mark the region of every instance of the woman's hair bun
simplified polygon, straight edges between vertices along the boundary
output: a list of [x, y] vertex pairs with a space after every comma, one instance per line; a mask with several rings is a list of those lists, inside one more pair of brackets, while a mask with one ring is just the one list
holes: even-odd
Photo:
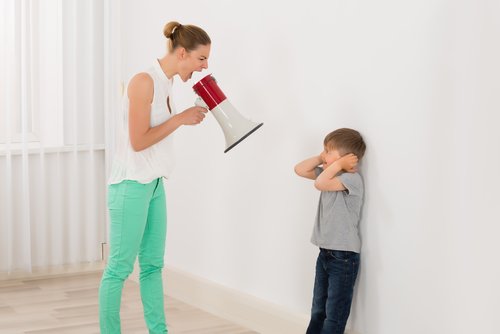
[[164, 27], [164, 33], [165, 37], [171, 39], [173, 34], [181, 25], [179, 22], [175, 21], [170, 21], [172, 22], [168, 22]]

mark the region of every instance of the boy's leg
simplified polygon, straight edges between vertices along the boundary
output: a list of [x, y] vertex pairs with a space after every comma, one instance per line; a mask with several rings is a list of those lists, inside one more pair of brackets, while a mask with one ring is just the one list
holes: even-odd
[[328, 292], [328, 274], [325, 268], [325, 251], [321, 250], [317, 258], [316, 267], [316, 271], [314, 288], [313, 295], [313, 299], [310, 322], [307, 329], [306, 334], [317, 334], [321, 333], [323, 326], [324, 321], [326, 317], [326, 304]]
[[328, 277], [328, 295], [326, 305], [326, 317], [321, 334], [343, 334], [345, 329], [346, 323], [349, 316], [353, 294], [354, 286], [358, 271], [360, 257], [358, 253], [343, 251], [328, 251], [328, 261], [327, 265]]
[[139, 253], [140, 275], [140, 285], [141, 295], [144, 311], [145, 320], [150, 333], [159, 334], [167, 333], [167, 330], [165, 318], [162, 277], [162, 271], [164, 260], [166, 229], [166, 204], [162, 178], [159, 178], [149, 207], [147, 222]]
[[110, 216], [110, 231], [109, 235], [110, 247], [110, 253], [107, 265], [102, 278], [99, 290], [99, 310], [101, 334], [114, 334], [121, 333], [120, 324], [120, 308], [122, 291], [124, 282], [131, 272], [138, 252], [147, 218], [149, 203], [149, 198], [146, 185], [140, 184], [133, 181], [123, 181], [122, 183], [109, 186], [108, 197], [108, 205]]

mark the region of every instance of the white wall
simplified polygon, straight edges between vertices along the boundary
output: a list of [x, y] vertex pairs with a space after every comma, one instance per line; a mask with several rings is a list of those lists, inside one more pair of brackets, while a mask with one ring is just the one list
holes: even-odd
[[[309, 243], [318, 196], [311, 183], [293, 175], [294, 163], [321, 151], [324, 134], [345, 125], [362, 131], [369, 147], [363, 166], [367, 191], [361, 227], [363, 241], [362, 264], [352, 316], [353, 328], [363, 334], [498, 333], [500, 326], [495, 320], [500, 308], [500, 271], [498, 263], [500, 224], [496, 189], [500, 187], [499, 118], [500, 4], [496, 1], [434, 0], [412, 1], [275, 1], [126, 1], [122, 2], [123, 69], [124, 79], [164, 54], [163, 24], [172, 19], [205, 27], [213, 42], [208, 73], [213, 73], [225, 93], [240, 112], [265, 125], [228, 154], [223, 154], [224, 139], [212, 116], [199, 127], [181, 129], [176, 134], [178, 162], [176, 171], [167, 183], [168, 209], [167, 265], [266, 300], [302, 314], [309, 312], [317, 250]], [[176, 83], [176, 105], [181, 111], [195, 100], [190, 86], [202, 77], [200, 73], [188, 84]]]

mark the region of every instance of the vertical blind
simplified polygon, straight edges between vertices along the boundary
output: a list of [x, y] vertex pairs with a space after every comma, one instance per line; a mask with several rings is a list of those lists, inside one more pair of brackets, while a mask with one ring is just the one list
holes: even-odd
[[63, 265], [82, 264], [101, 260], [101, 244], [105, 239], [105, 114], [104, 79], [105, 31], [104, 22], [105, 2], [96, 0], [1, 0], [0, 6], [0, 272], [9, 273]]

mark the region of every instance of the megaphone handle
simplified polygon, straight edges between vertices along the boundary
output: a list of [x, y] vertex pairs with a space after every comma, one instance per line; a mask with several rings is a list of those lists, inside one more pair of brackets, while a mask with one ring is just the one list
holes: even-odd
[[195, 105], [198, 106], [202, 107], [208, 110], [209, 110], [209, 108], [207, 104], [199, 97], [195, 100]]

